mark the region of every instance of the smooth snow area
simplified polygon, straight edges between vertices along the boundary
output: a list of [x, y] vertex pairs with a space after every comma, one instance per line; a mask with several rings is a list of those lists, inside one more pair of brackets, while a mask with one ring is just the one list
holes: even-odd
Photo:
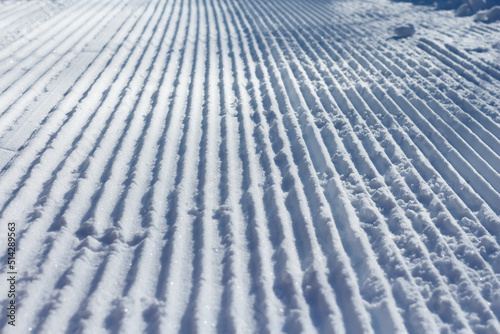
[[[0, 333], [473, 333], [500, 333], [500, 21], [487, 23], [424, 6], [380, 0], [125, 0], [19, 1], [0, 1], [0, 278]], [[10, 221], [16, 223], [16, 327], [8, 325], [7, 226]]]

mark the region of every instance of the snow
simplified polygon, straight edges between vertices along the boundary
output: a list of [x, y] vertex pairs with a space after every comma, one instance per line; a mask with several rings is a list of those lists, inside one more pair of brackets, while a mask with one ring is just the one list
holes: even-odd
[[394, 28], [394, 35], [397, 37], [407, 37], [413, 35], [415, 32], [415, 28], [413, 24], [408, 24]]
[[495, 7], [500, 4], [497, 0], [439, 0], [435, 1], [423, 0], [392, 0], [395, 1], [403, 1], [410, 2], [421, 5], [427, 5], [434, 6], [438, 9], [454, 9], [457, 16], [468, 16], [479, 12], [485, 10], [489, 10]]
[[5, 241], [9, 221], [16, 224], [16, 297], [8, 297], [8, 248], [0, 242], [0, 306], [16, 301], [16, 327], [10, 326], [8, 316], [0, 317], [0, 333], [315, 333], [500, 333], [500, 23], [496, 1], [442, 1], [424, 6], [385, 0], [254, 0], [125, 0], [17, 1], [0, 1], [0, 223]]
[[476, 20], [486, 22], [492, 22], [500, 20], [500, 6], [495, 6], [491, 8], [483, 11], [481, 11], [476, 14]]

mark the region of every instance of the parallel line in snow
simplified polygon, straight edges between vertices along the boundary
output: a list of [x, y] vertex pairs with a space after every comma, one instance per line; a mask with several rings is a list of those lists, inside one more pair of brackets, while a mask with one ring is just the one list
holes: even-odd
[[[489, 183], [485, 182], [484, 178], [471, 168], [470, 163], [459, 156], [455, 150], [446, 146], [446, 139], [430, 125], [428, 121], [419, 114], [418, 109], [413, 106], [406, 98], [398, 94], [390, 84], [387, 92], [391, 98], [401, 109], [406, 111], [400, 114], [405, 118], [409, 115], [411, 120], [421, 127], [432, 131], [433, 135], [428, 137], [416, 137], [416, 139], [427, 147], [421, 151], [426, 155], [432, 157], [430, 161], [434, 160], [436, 156], [442, 156], [443, 159], [452, 161], [454, 165], [454, 169], [461, 173], [459, 178], [472, 176], [472, 180], [470, 180], [470, 184], [479, 195], [490, 205], [491, 209], [496, 210], [495, 202], [495, 198], [499, 196]], [[450, 165], [449, 163], [443, 164], [435, 164], [435, 168], [440, 171]], [[436, 147], [438, 151], [434, 154], [430, 155], [428, 149], [432, 147]], [[382, 84], [386, 85], [388, 81], [385, 77], [380, 76], [380, 80]], [[433, 141], [437, 146], [429, 146], [432, 136], [437, 138]], [[456, 189], [461, 193], [466, 189]], [[370, 77], [366, 77], [369, 82], [373, 81]], [[460, 195], [464, 201], [468, 198]], [[364, 66], [371, 66], [366, 61]], [[393, 111], [390, 108], [388, 110]], [[397, 118], [399, 122], [401, 120]], [[424, 144], [426, 141], [428, 144]], [[463, 184], [465, 181], [461, 181]]]
[[[6, 135], [5, 130], [17, 120], [26, 112], [23, 108], [23, 103], [29, 102], [27, 93], [34, 87], [38, 88], [39, 93], [34, 96], [40, 95], [49, 81], [61, 71], [65, 69], [64, 62], [75, 57], [68, 51], [73, 47], [79, 44], [86, 38], [90, 39], [93, 35], [91, 32], [95, 29], [94, 34], [99, 32], [98, 28], [104, 24], [97, 24], [98, 20], [94, 21], [87, 19], [85, 16], [82, 18], [87, 26], [88, 31], [82, 27], [82, 34], [80, 38], [68, 40], [69, 45], [67, 49], [63, 50], [61, 54], [57, 53], [49, 52], [36, 63], [31, 65], [31, 69], [25, 72], [21, 67], [22, 75], [16, 71], [9, 72], [7, 76], [12, 76], [15, 81], [10, 81], [3, 75], [2, 82], [5, 86], [0, 88], [4, 89], [1, 94], [5, 97], [1, 102], [5, 104], [6, 109], [0, 116], [0, 133], [4, 139]], [[21, 107], [16, 108], [15, 103], [20, 101]], [[119, 6], [113, 8], [118, 12]], [[61, 70], [57, 70], [59, 66], [63, 66]], [[18, 67], [23, 66], [20, 63]], [[112, 6], [109, 10], [113, 10]], [[93, 15], [90, 12], [89, 16]]]
[[[70, 197], [67, 199], [70, 200], [72, 198]], [[60, 213], [59, 215], [61, 215]], [[64, 212], [64, 211], [63, 210], [63, 212]], [[57, 219], [56, 220], [57, 222]]]
[[12, 2], [5, 4], [7, 3], [2, 2], [0, 5], [2, 9], [0, 13], [0, 19], [3, 19], [10, 16], [15, 15], [16, 15], [16, 12], [22, 11], [27, 9], [24, 7], [29, 7], [34, 5], [34, 3], [25, 1], [27, 2]]
[[[445, 123], [445, 121], [439, 117], [449, 116], [443, 113], [447, 113], [440, 103], [429, 96], [417, 85], [409, 84], [406, 87], [414, 91], [414, 95], [410, 95], [409, 101], [415, 108], [433, 127], [436, 134], [438, 128], [447, 141], [462, 155], [461, 161], [469, 161], [476, 171], [498, 192], [500, 188], [500, 176], [493, 170], [499, 168], [499, 158], [489, 147], [484, 145], [471, 131], [466, 132], [462, 131], [458, 132], [465, 138], [461, 139], [457, 134], [458, 130], [466, 129], [462, 127], [457, 128], [453, 128]], [[377, 62], [369, 59], [367, 62], [364, 58], [360, 58], [360, 61], [366, 64], [371, 60], [372, 64]], [[414, 124], [422, 124], [418, 118]], [[426, 104], [421, 99], [421, 98], [426, 98]], [[482, 152], [482, 157], [476, 152]], [[452, 119], [451, 123], [458, 120]], [[440, 151], [446, 154], [443, 150]], [[450, 157], [449, 159], [455, 159]]]
[[[60, 21], [57, 17], [45, 22], [42, 27], [40, 27], [36, 30], [31, 32], [22, 39], [8, 46], [0, 52], [0, 61], [4, 63], [1, 74], [2, 76], [8, 73], [14, 69], [12, 66], [8, 66], [5, 60], [12, 57], [13, 55], [18, 64], [21, 63], [27, 59], [33, 58], [34, 54], [38, 49], [42, 48], [42, 51], [51, 52], [54, 50], [53, 46], [61, 43], [56, 37], [63, 31], [67, 29], [80, 20], [76, 19], [93, 10], [92, 9], [91, 3], [81, 3]], [[96, 9], [103, 7], [105, 7], [113, 2], [110, 1], [99, 4]], [[61, 36], [67, 36], [64, 32]]]
[[[476, 98], [473, 105], [461, 96], [472, 91], [476, 93], [475, 88], [447, 73], [440, 70], [434, 65], [427, 62], [418, 64], [410, 58], [413, 55], [404, 56], [400, 54], [392, 58], [401, 60], [393, 60], [401, 67], [408, 67], [413, 69], [418, 73], [429, 81], [431, 85], [437, 85], [443, 89], [443, 94], [452, 101], [456, 106], [462, 110], [464, 115], [460, 115], [461, 122], [466, 126], [471, 127], [469, 119], [472, 118], [475, 122], [479, 123], [478, 126], [471, 129], [487, 143], [490, 149], [498, 153], [498, 139], [500, 135], [500, 127], [495, 119], [500, 116], [497, 110], [492, 110], [492, 106], [486, 105], [481, 99]], [[460, 94], [460, 90], [456, 88], [452, 88], [446, 85], [446, 81], [442, 78], [451, 79], [461, 86], [462, 94]], [[387, 44], [382, 47], [389, 49], [388, 53], [392, 51]], [[494, 97], [490, 95], [484, 95], [490, 98]], [[408, 65], [402, 65], [401, 61]], [[485, 130], [491, 134], [484, 133]], [[483, 92], [480, 94], [487, 94]]]
[[[103, 221], [108, 220], [111, 226], [108, 231], [104, 230], [109, 236], [104, 235], [104, 240], [111, 237], [110, 243], [115, 238], [126, 243], [129, 248], [134, 247], [140, 240], [141, 236], [133, 229], [128, 233], [127, 228], [127, 222], [123, 220], [121, 215], [116, 215], [116, 208], [123, 206], [122, 202], [129, 194], [129, 188], [132, 184], [127, 181], [134, 173], [135, 165], [137, 161], [136, 157], [141, 151], [143, 147], [136, 136], [143, 137], [151, 125], [151, 113], [146, 116], [139, 112], [139, 108], [144, 111], [149, 110], [141, 104], [145, 103], [149, 104], [151, 97], [157, 89], [159, 74], [154, 69], [158, 66], [162, 69], [166, 52], [163, 48], [168, 45], [163, 42], [167, 33], [164, 21], [170, 22], [172, 15], [172, 10], [167, 18], [166, 10], [167, 3], [165, 3], [161, 12], [160, 20], [156, 19], [150, 40], [144, 45], [148, 45], [146, 57], [149, 61], [138, 60], [140, 74], [145, 68], [149, 69], [147, 76], [143, 79], [138, 76], [134, 77], [134, 80], [145, 80], [145, 89], [138, 92], [132, 93], [135, 88], [142, 86], [137, 82], [131, 81], [130, 87], [134, 88], [130, 94], [135, 97], [135, 102], [125, 123], [125, 128], [113, 149], [117, 158], [109, 162], [104, 171], [105, 175], [109, 170], [110, 176], [104, 184], [104, 190], [94, 198], [94, 205], [90, 210], [96, 214], [85, 218], [91, 219], [83, 224], [91, 224], [95, 221]], [[123, 316], [123, 309], [120, 299], [110, 300], [106, 301], [111, 309], [108, 317], [112, 318], [113, 322], [120, 321]], [[90, 323], [102, 324], [105, 314], [95, 314]], [[116, 293], [109, 296], [115, 296], [126, 287], [125, 283], [123, 286], [115, 286]], [[115, 190], [119, 183], [123, 189], [122, 196], [118, 196]], [[88, 302], [91, 305], [99, 300], [97, 294], [95, 298], [90, 298]], [[137, 143], [134, 150], [124, 149], [133, 146], [127, 141], [133, 141]], [[127, 272], [131, 269], [127, 263], [122, 262], [123, 269]], [[123, 170], [124, 160], [128, 167], [128, 171]], [[160, 44], [162, 48], [154, 50]], [[93, 309], [92, 305], [86, 308]], [[112, 301], [115, 306], [110, 306]], [[154, 13], [160, 13], [157, 9]], [[116, 326], [113, 330], [118, 330]]]
[[334, 154], [334, 153], [333, 152], [333, 154]]
[[203, 83], [203, 92], [204, 102], [200, 107], [201, 115], [201, 127], [202, 131], [199, 143], [197, 177], [199, 182], [194, 199], [196, 206], [195, 216], [193, 221], [192, 238], [194, 256], [192, 265], [193, 269], [192, 275], [193, 285], [186, 310], [181, 321], [181, 332], [199, 332], [204, 330], [216, 328], [217, 315], [220, 310], [219, 301], [222, 297], [222, 289], [218, 277], [222, 276], [221, 260], [222, 256], [216, 253], [222, 243], [217, 235], [217, 222], [213, 216], [219, 203], [218, 187], [219, 177], [216, 172], [220, 163], [217, 158], [217, 145], [220, 134], [217, 124], [217, 118], [219, 113], [216, 87], [213, 83], [217, 82], [217, 47], [214, 42], [214, 36], [220, 37], [211, 8], [213, 4], [204, 0], [202, 6], [204, 10], [204, 18], [202, 22], [206, 27], [204, 34], [204, 48], [206, 55], [204, 64]]
[[[424, 81], [418, 82], [422, 87], [416, 87], [416, 92], [420, 95], [427, 95], [423, 90], [435, 86], [439, 86], [444, 92], [438, 91], [430, 94], [436, 101], [431, 103], [438, 106], [433, 109], [467, 141], [471, 140], [477, 149], [476, 150], [479, 154], [483, 155], [485, 160], [489, 162], [494, 168], [497, 168], [498, 153], [500, 155], [500, 141], [495, 135], [500, 129], [488, 119], [483, 117], [480, 123], [463, 110], [464, 108], [460, 100], [454, 98], [449, 94], [452, 92], [440, 78], [434, 76], [425, 68], [418, 66], [413, 66], [393, 55], [383, 55], [379, 52], [366, 45], [367, 50], [370, 50], [375, 58], [381, 61], [386, 67], [390, 67], [401, 73], [405, 72], [411, 74], [415, 78], [421, 77]], [[485, 123], [491, 124], [489, 128], [485, 126]], [[483, 143], [474, 138], [476, 135]], [[388, 58], [392, 58], [393, 65]]]
[[491, 81], [491, 77], [483, 72], [479, 72], [479, 69], [474, 66], [470, 66], [465, 62], [459, 61], [452, 53], [442, 49], [435, 43], [423, 38], [421, 38], [417, 46], [431, 56], [436, 58], [446, 66], [445, 70], [450, 70], [454, 72], [476, 86], [481, 87], [483, 91], [487, 92], [495, 96], [498, 89]]
[[[112, 6], [112, 2], [108, 1], [100, 4], [97, 8], [92, 9], [93, 6], [86, 6], [83, 3], [70, 11], [75, 13], [69, 13], [59, 20], [49, 20], [44, 22], [42, 26], [35, 29], [18, 41], [14, 42], [0, 52], [5, 53], [4, 65], [2, 63], [2, 77], [12, 77], [16, 80], [16, 76], [10, 73], [17, 71], [20, 73], [29, 69], [28, 65], [35, 62], [38, 58], [47, 56], [55, 52], [55, 46], [62, 44], [69, 39], [69, 33], [77, 31], [78, 27], [83, 25], [80, 17], [87, 15], [91, 16], [93, 11], [106, 8]], [[8, 49], [14, 47], [18, 43], [22, 44], [16, 49]], [[46, 35], [54, 29], [53, 35]], [[8, 57], [12, 59], [9, 62], [5, 61]], [[65, 37], [59, 40], [58, 36]], [[106, 25], [106, 20], [102, 23]], [[114, 7], [118, 6], [115, 3]], [[59, 13], [56, 15], [63, 15]]]
[[[0, 219], [17, 222], [19, 317], [18, 330], [40, 332], [278, 332], [475, 332], [500, 331], [500, 215], [500, 123], [499, 102], [500, 68], [455, 47], [422, 37], [413, 51], [405, 41], [384, 40], [371, 29], [387, 18], [388, 5], [359, 1], [361, 8], [351, 8], [350, 3], [317, 1], [146, 0], [108, 1], [71, 1], [60, 6], [48, 2], [0, 3], [0, 26], [42, 20], [12, 35], [13, 42], [7, 42], [9, 31], [0, 33], [0, 87], [0, 146], [8, 156], [0, 167]], [[498, 29], [477, 23], [472, 30], [479, 36], [492, 36]], [[0, 269], [6, 270], [7, 249], [0, 250]], [[0, 332], [8, 328], [6, 317], [0, 318]], [[444, 32], [452, 39], [468, 31]]]
[[[43, 7], [43, 4], [41, 4], [37, 3], [36, 5], [29, 9], [25, 9], [25, 8], [18, 10], [22, 13], [9, 13], [8, 15], [1, 15], [0, 18], [0, 29], [3, 31], [9, 28], [12, 28], [12, 25], [16, 24], [16, 22], [23, 23], [23, 18], [41, 12]], [[23, 2], [26, 3], [28, 2]], [[2, 13], [3, 14], [3, 10]]]
[[[96, 39], [96, 52], [86, 53], [79, 57], [75, 57], [70, 54], [66, 54], [59, 59], [38, 78], [22, 95], [9, 106], [7, 112], [3, 114], [2, 124], [6, 130], [2, 134], [0, 138], [4, 147], [8, 147], [17, 150], [23, 147], [21, 144], [30, 138], [33, 132], [36, 132], [39, 124], [43, 125], [46, 118], [54, 110], [53, 106], [58, 104], [72, 88], [71, 83], [77, 81], [92, 64], [95, 59], [104, 52], [108, 52], [107, 48], [116, 46], [111, 44], [115, 36], [122, 27], [125, 22], [120, 16], [116, 15], [105, 28], [112, 36], [109, 40]], [[85, 37], [90, 39], [100, 32], [98, 28], [102, 29], [105, 27], [96, 24], [95, 29]], [[115, 8], [115, 14], [121, 11], [123, 14], [123, 9]], [[71, 71], [67, 70], [71, 67]]]
[[[154, 288], [162, 283], [161, 268], [154, 268], [153, 261], [164, 262], [160, 259], [161, 251], [160, 247], [162, 235], [164, 228], [159, 205], [155, 211], [153, 205], [157, 194], [163, 193], [164, 189], [159, 182], [164, 173], [160, 173], [160, 168], [166, 158], [165, 153], [165, 140], [167, 132], [170, 126], [177, 128], [171, 121], [172, 110], [166, 106], [166, 102], [171, 100], [170, 96], [178, 85], [174, 84], [178, 79], [180, 65], [175, 65], [183, 59], [184, 51], [183, 46], [180, 53], [176, 45], [187, 38], [178, 32], [184, 30], [181, 24], [186, 25], [183, 6], [177, 2], [175, 4], [179, 9], [178, 19], [174, 29], [168, 35], [171, 42], [163, 71], [159, 80], [158, 91], [153, 94], [150, 112], [155, 114], [150, 118], [155, 121], [152, 128], [145, 133], [146, 137], [143, 142], [156, 142], [156, 148], [152, 151], [145, 152], [152, 165], [151, 175], [147, 176], [149, 180], [149, 186], [136, 188], [142, 195], [137, 194], [136, 196], [142, 196], [140, 212], [129, 212], [133, 215], [141, 214], [141, 226], [146, 230], [137, 248], [129, 273], [130, 282], [126, 285], [123, 292], [124, 300], [137, 300], [146, 290], [154, 294]], [[158, 328], [159, 324], [154, 314], [161, 311], [159, 307], [149, 301], [142, 301], [140, 305], [135, 305], [136, 312], [126, 313], [119, 321], [119, 328], [127, 328], [131, 326], [143, 330], [147, 328]], [[151, 278], [146, 280], [140, 279], [139, 272], [144, 273], [153, 271], [152, 276], [144, 275]], [[146, 310], [150, 307], [149, 316], [141, 316], [142, 312]], [[142, 155], [145, 149], [142, 149], [137, 155]], [[141, 184], [147, 181], [136, 180]], [[132, 187], [138, 183], [133, 182]], [[178, 72], [175, 76], [173, 72]]]
[[[285, 191], [289, 192], [284, 203], [277, 204], [279, 208], [286, 208], [286, 210], [290, 212], [290, 217], [282, 222], [285, 224], [278, 227], [279, 234], [283, 236], [277, 235], [278, 239], [282, 239], [284, 244], [292, 242], [295, 238], [290, 234], [291, 232], [297, 236], [297, 233], [307, 233], [304, 235], [310, 235], [310, 232], [307, 231], [308, 227], [304, 225], [300, 221], [301, 219], [304, 223], [308, 219], [303, 206], [299, 200], [299, 198], [303, 196], [300, 192], [300, 188], [295, 188], [293, 179], [299, 180], [297, 172], [290, 168], [291, 166], [285, 160], [293, 161], [293, 157], [290, 156], [289, 149], [291, 147], [285, 134], [283, 125], [278, 121], [282, 118], [281, 113], [277, 113], [273, 112], [276, 122], [270, 129], [271, 133], [276, 133], [278, 137], [275, 139], [281, 138], [276, 144], [272, 144], [274, 152], [278, 153], [274, 159], [273, 159], [277, 166], [281, 171], [278, 173], [281, 173], [285, 183], [287, 183], [296, 189], [286, 189], [290, 186], [286, 186]], [[297, 249], [298, 253], [297, 255], [293, 254], [286, 255], [291, 251], [290, 250], [298, 246], [290, 248], [289, 246], [284, 247], [284, 248], [275, 242], [275, 248], [279, 246], [278, 251], [280, 262], [283, 262], [281, 266], [283, 267], [287, 276], [283, 277], [283, 273], [276, 273], [277, 278], [279, 280], [281, 288], [277, 290], [279, 299], [285, 297], [285, 295], [289, 295], [283, 302], [287, 305], [293, 306], [290, 299], [291, 296], [295, 295], [300, 298], [294, 298], [293, 303], [299, 303], [298, 305], [302, 304], [304, 297], [309, 298], [306, 294], [303, 298], [296, 292], [292, 290], [288, 293], [283, 291], [288, 291], [291, 287], [286, 287], [292, 282], [282, 280], [288, 276], [289, 269], [287, 267], [288, 258], [291, 256], [292, 263], [298, 260], [293, 259], [298, 255], [302, 264], [303, 270], [304, 270], [312, 264], [309, 259], [305, 258], [305, 252], [310, 252], [310, 246], [311, 248], [310, 240], [305, 239], [300, 238], [305, 241], [307, 249]], [[269, 94], [272, 100], [270, 102], [276, 112], [281, 108], [284, 101], [280, 102], [280, 97], [275, 90], [272, 84], [273, 88], [269, 88], [266, 94]], [[298, 325], [304, 320], [300, 319], [286, 319], [286, 321], [283, 328], [309, 328], [303, 326], [310, 326], [308, 323]], [[309, 274], [301, 279], [303, 286], [310, 284], [317, 279], [315, 270], [309, 270]], [[271, 193], [275, 193], [275, 189], [271, 185], [270, 194], [270, 199], [277, 199], [277, 196]], [[264, 54], [269, 54], [265, 46], [259, 45], [258, 48]], [[276, 77], [271, 76], [266, 79], [266, 82], [276, 81]], [[293, 230], [289, 231], [290, 227], [286, 227], [289, 218], [291, 221]], [[288, 317], [291, 315], [289, 309], [284, 313]], [[301, 322], [295, 324], [290, 321], [297, 321], [297, 320]], [[314, 294], [316, 289], [311, 290], [311, 294]], [[333, 307], [325, 305], [325, 309]], [[296, 278], [294, 280], [298, 279], [297, 274], [293, 274]], [[325, 323], [324, 326], [332, 326]], [[271, 161], [266, 162], [272, 165]], [[282, 221], [283, 217], [277, 220]], [[273, 90], [275, 94], [270, 94]], [[302, 230], [304, 232], [298, 232], [298, 230]], [[271, 226], [271, 232], [274, 227]], [[282, 191], [278, 190], [278, 194]], [[264, 193], [265, 198], [268, 197]], [[285, 149], [282, 149], [284, 144]], [[296, 243], [300, 242], [298, 239]], [[267, 118], [270, 116], [264, 116]], [[272, 219], [276, 221], [276, 218]], [[316, 286], [317, 283], [313, 285]], [[302, 327], [295, 327], [300, 326]]]
[[[278, 186], [281, 182], [278, 167], [275, 163], [280, 161], [272, 158], [276, 153], [272, 152], [280, 150], [282, 144], [279, 133], [275, 138], [267, 138], [267, 131], [276, 132], [276, 124], [272, 125], [264, 121], [272, 115], [274, 119], [279, 116], [274, 112], [278, 109], [274, 95], [270, 94], [270, 105], [262, 105], [259, 99], [257, 103], [261, 104], [258, 109], [261, 122], [254, 136], [258, 142], [264, 142], [265, 148], [262, 152], [259, 160], [268, 181], [264, 184], [263, 199], [265, 203], [266, 217], [270, 224], [269, 229], [269, 240], [272, 244], [275, 259], [274, 272], [275, 279], [273, 287], [273, 292], [276, 298], [280, 299], [285, 310], [284, 314], [287, 318], [291, 316], [291, 309], [299, 307], [303, 302], [298, 296], [292, 280], [297, 280], [297, 274], [292, 271], [291, 261], [295, 261], [295, 254], [291, 254], [292, 258], [287, 253], [294, 247], [291, 242], [286, 226], [290, 219], [286, 211], [285, 203], [281, 201], [282, 193]], [[262, 77], [267, 70], [257, 63], [255, 77], [266, 82], [259, 85], [259, 96], [265, 96], [272, 91], [268, 76]], [[303, 319], [285, 319], [281, 326], [285, 328], [304, 328]], [[259, 53], [259, 58], [262, 56], [260, 46], [254, 46], [257, 42], [253, 40], [249, 46], [254, 57]], [[242, 24], [248, 27], [247, 23], [242, 20], [240, 14], [236, 11]], [[264, 116], [264, 110], [271, 108]], [[293, 321], [297, 321], [294, 326]]]

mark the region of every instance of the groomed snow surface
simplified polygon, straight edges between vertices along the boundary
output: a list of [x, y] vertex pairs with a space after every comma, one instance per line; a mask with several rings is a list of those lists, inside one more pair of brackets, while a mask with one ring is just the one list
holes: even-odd
[[[12, 1], [0, 1], [0, 218], [1, 226], [0, 333], [391, 333], [500, 333], [500, 22], [475, 22], [473, 17], [456, 18], [454, 12], [382, 0], [128, 0]], [[7, 226], [10, 221], [16, 223], [16, 327], [8, 325]], [[412, 27], [409, 32], [395, 35], [400, 27]]]

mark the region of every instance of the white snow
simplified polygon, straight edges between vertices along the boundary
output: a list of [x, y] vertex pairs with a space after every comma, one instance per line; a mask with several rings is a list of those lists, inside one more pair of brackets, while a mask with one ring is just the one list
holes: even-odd
[[415, 28], [413, 24], [407, 24], [405, 25], [396, 27], [395, 29], [394, 27], [394, 35], [397, 37], [405, 37], [412, 36], [415, 32]]
[[492, 8], [478, 12], [476, 15], [476, 20], [486, 22], [492, 22], [500, 20], [500, 6], [494, 6]]
[[[0, 319], [0, 333], [445, 333], [500, 333], [500, 8], [482, 0], [437, 1], [438, 8], [383, 0], [120, 0], [22, 1], [0, 1], [0, 306], [5, 310], [15, 300], [15, 328], [5, 311]], [[16, 224], [15, 268], [9, 268], [8, 229], [10, 221]], [[10, 296], [9, 272], [16, 271], [15, 298]]]

